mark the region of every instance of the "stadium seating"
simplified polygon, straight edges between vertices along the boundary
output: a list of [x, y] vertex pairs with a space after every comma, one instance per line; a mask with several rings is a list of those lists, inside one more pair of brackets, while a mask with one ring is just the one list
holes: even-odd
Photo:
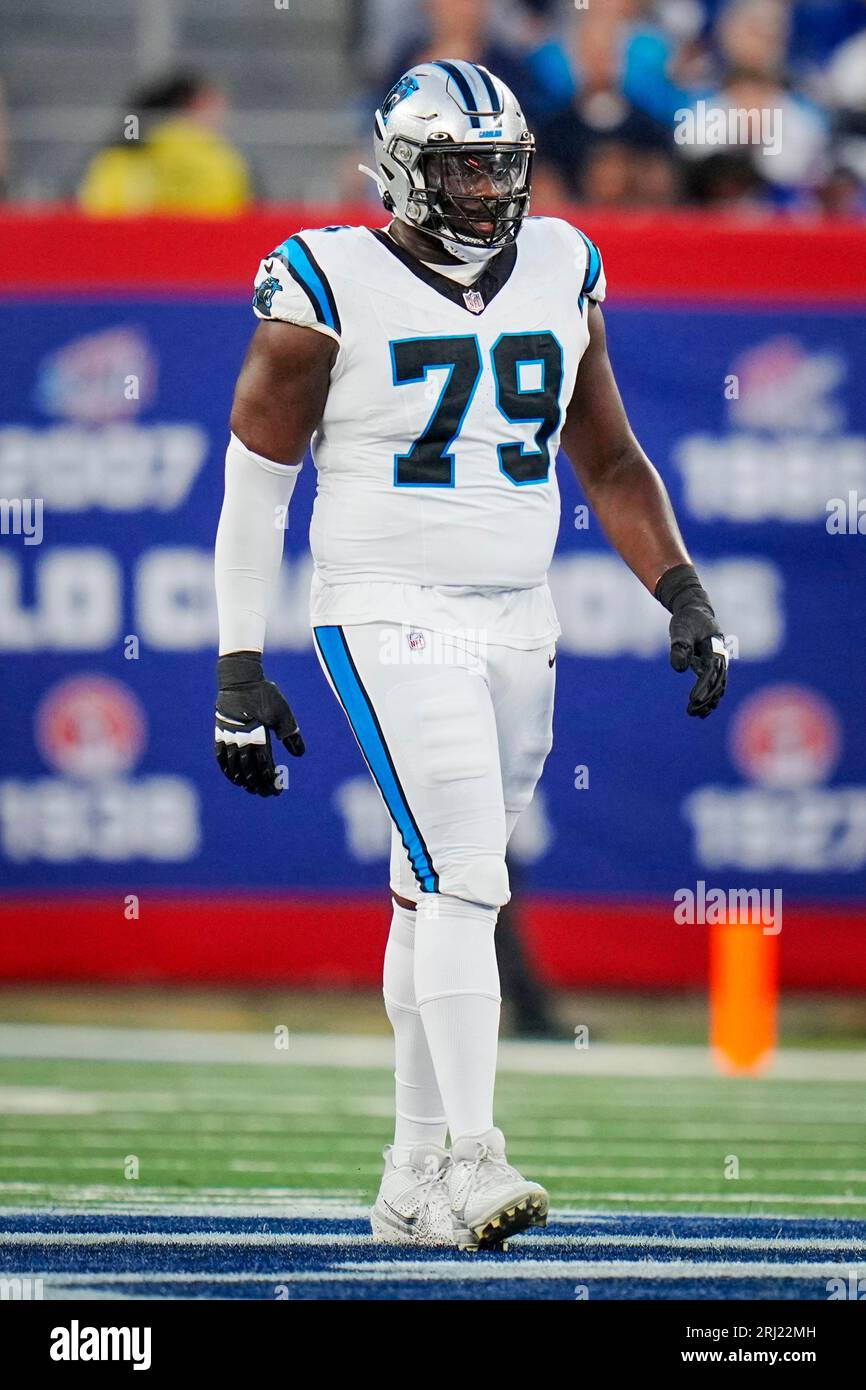
[[[27, 154], [15, 160], [10, 193], [28, 200], [71, 196], [85, 163], [96, 146], [118, 135], [128, 93], [150, 74], [172, 65], [174, 53], [182, 52], [185, 64], [208, 73], [226, 89], [232, 104], [229, 133], [249, 150], [259, 192], [269, 198], [318, 198], [333, 182], [333, 175], [353, 130], [352, 116], [343, 109], [351, 88], [345, 57], [349, 8], [336, 0], [317, 0], [315, 6], [243, 7], [230, 0], [212, 0], [204, 9], [187, 0], [142, 7], [132, 0], [8, 0], [4, 7], [4, 78], [13, 141], [22, 141]], [[63, 46], [63, 63], [57, 62], [57, 46]]]

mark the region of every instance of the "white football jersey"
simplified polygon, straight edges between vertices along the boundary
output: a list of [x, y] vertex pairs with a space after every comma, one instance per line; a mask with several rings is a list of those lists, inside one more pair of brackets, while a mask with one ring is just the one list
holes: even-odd
[[588, 338], [588, 300], [603, 300], [605, 280], [599, 252], [584, 234], [558, 218], [526, 218], [516, 242], [495, 257], [469, 287], [419, 262], [380, 229], [336, 226], [293, 235], [260, 263], [253, 304], [256, 315], [310, 326], [331, 336], [338, 344], [324, 415], [311, 444], [318, 484], [310, 538], [319, 590], [340, 586], [340, 601], [328, 609], [328, 621], [356, 621], [351, 594], [367, 594], [361, 608], [372, 618], [395, 618], [394, 612], [370, 612], [371, 585], [479, 594], [543, 589], [558, 531], [560, 507], [555, 465], [561, 427]]

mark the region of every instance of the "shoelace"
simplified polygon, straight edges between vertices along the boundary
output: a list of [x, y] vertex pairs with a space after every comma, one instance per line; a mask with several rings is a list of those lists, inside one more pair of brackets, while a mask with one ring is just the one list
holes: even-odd
[[482, 1163], [488, 1161], [497, 1168], [507, 1173], [510, 1168], [506, 1160], [494, 1157], [486, 1144], [479, 1143], [477, 1147], [476, 1156], [472, 1163], [468, 1184], [463, 1197], [463, 1207], [467, 1206], [477, 1187]]
[[430, 1174], [426, 1181], [420, 1184], [418, 1190], [420, 1194], [421, 1204], [419, 1208], [419, 1212], [425, 1208], [430, 1200], [434, 1188], [437, 1183], [443, 1182], [447, 1171], [447, 1166], [443, 1166], [437, 1172]]

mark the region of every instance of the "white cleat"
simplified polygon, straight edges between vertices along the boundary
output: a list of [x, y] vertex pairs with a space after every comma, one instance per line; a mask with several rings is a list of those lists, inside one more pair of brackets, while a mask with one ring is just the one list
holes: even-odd
[[546, 1225], [549, 1206], [549, 1195], [540, 1185], [524, 1178], [506, 1159], [504, 1135], [494, 1127], [484, 1135], [458, 1139], [451, 1148], [451, 1165], [447, 1179], [454, 1224], [454, 1237], [460, 1249], [474, 1250], [499, 1246], [512, 1235], [532, 1225]]
[[371, 1217], [371, 1227], [375, 1239], [388, 1243], [421, 1246], [454, 1246], [455, 1241], [451, 1207], [447, 1184], [450, 1159], [446, 1150], [432, 1143], [420, 1143], [412, 1149], [408, 1164], [397, 1167], [393, 1164], [391, 1146], [384, 1150], [385, 1170]]

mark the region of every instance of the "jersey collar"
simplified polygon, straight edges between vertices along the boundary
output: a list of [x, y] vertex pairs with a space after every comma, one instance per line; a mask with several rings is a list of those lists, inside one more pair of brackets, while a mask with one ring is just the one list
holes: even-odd
[[483, 272], [470, 286], [465, 286], [430, 268], [392, 239], [384, 229], [369, 229], [374, 237], [412, 273], [433, 289], [470, 314], [479, 314], [491, 302], [509, 279], [515, 264], [517, 253], [516, 241], [510, 244], [492, 258]]

